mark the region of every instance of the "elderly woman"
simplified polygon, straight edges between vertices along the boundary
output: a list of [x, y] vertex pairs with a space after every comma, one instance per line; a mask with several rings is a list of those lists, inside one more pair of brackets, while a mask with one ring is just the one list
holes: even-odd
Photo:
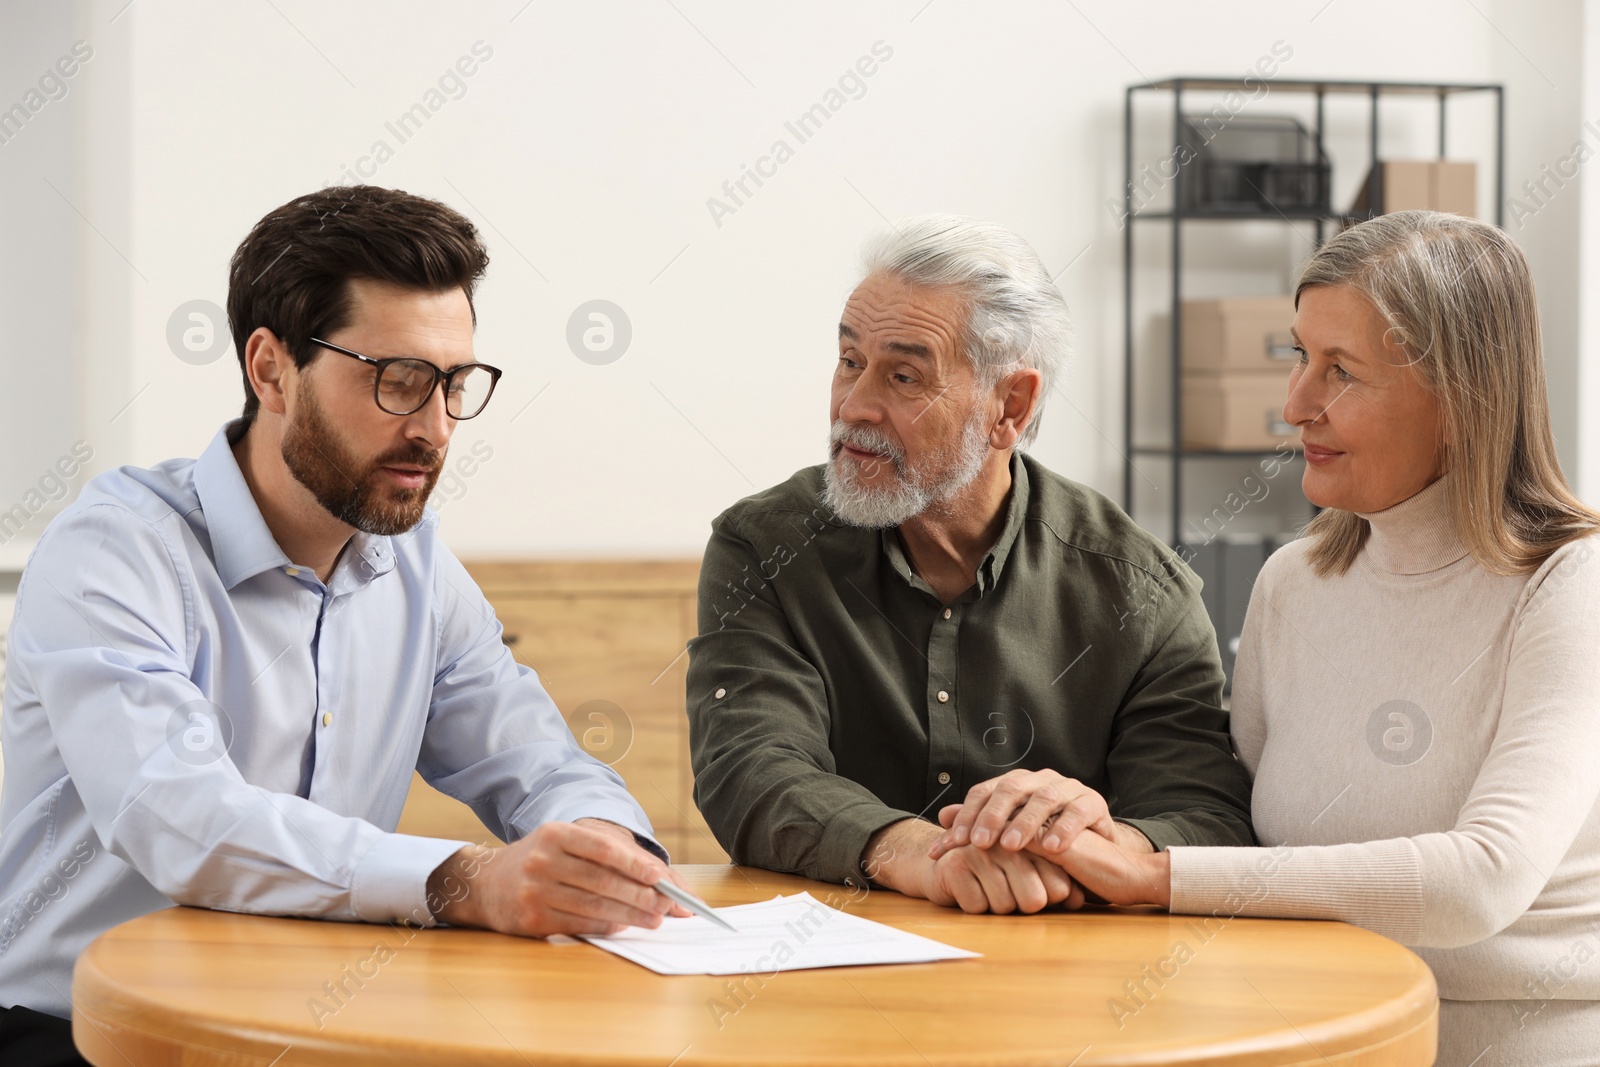
[[[1336, 919], [1358, 924], [1415, 948], [1436, 974], [1441, 998], [1440, 1065], [1600, 1064], [1600, 573], [1591, 537], [1600, 517], [1576, 499], [1559, 470], [1549, 424], [1535, 298], [1525, 258], [1504, 233], [1484, 223], [1432, 212], [1398, 212], [1354, 226], [1313, 254], [1298, 284], [1294, 328], [1301, 359], [1291, 378], [1284, 417], [1300, 428], [1306, 459], [1304, 492], [1321, 510], [1300, 539], [1271, 556], [1254, 587], [1237, 660], [1231, 729], [1239, 757], [1254, 779], [1252, 818], [1262, 848], [1181, 847], [1129, 856], [1095, 832], [1039, 837], [1032, 813], [1022, 837], [1058, 860], [1082, 886], [1115, 903], [1154, 903], [1189, 914]], [[984, 806], [978, 797], [941, 815], [946, 826]]]

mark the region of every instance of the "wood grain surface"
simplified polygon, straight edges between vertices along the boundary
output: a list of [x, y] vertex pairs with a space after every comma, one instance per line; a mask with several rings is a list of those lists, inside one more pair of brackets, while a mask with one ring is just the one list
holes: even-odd
[[119, 926], [95, 940], [79, 959], [74, 980], [74, 1035], [85, 1055], [97, 1065], [465, 1064], [790, 1065], [954, 1065], [1267, 1064], [1418, 1065], [1433, 1063], [1437, 1024], [1436, 988], [1430, 971], [1412, 952], [1378, 935], [1341, 923], [1172, 916], [1150, 909], [1102, 909], [1031, 916], [971, 916], [885, 891], [866, 892], [743, 867], [680, 866], [691, 886], [714, 906], [751, 902], [805, 889], [836, 908], [985, 954], [981, 959], [728, 977], [661, 976], [581, 942], [553, 943], [469, 930], [404, 928], [236, 915], [189, 908], [167, 909]]

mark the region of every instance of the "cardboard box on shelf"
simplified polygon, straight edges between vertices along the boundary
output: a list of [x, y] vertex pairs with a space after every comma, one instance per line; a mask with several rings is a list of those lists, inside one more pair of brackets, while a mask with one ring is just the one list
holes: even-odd
[[1350, 211], [1351, 216], [1361, 217], [1403, 210], [1436, 210], [1475, 218], [1477, 205], [1476, 164], [1472, 162], [1437, 160], [1433, 161], [1380, 161], [1370, 171]]
[[1477, 206], [1476, 164], [1471, 162], [1441, 161], [1435, 163], [1434, 209], [1475, 218]]
[[1281, 373], [1190, 373], [1183, 376], [1181, 391], [1184, 448], [1223, 451], [1269, 450], [1298, 437], [1295, 427], [1283, 421], [1282, 412], [1288, 393], [1288, 376], [1287, 369]]
[[1185, 371], [1288, 371], [1297, 359], [1290, 332], [1294, 316], [1294, 300], [1289, 296], [1234, 298], [1182, 302], [1182, 366]]

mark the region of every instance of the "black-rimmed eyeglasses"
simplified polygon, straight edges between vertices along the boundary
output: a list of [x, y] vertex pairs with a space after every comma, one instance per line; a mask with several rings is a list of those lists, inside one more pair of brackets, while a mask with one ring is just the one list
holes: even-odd
[[310, 338], [311, 343], [327, 348], [375, 367], [374, 399], [380, 409], [393, 415], [409, 415], [426, 406], [439, 382], [445, 382], [446, 413], [456, 420], [470, 419], [481, 413], [488, 402], [502, 373], [500, 369], [481, 363], [464, 364], [447, 371], [426, 360], [410, 357], [377, 359], [316, 338]]

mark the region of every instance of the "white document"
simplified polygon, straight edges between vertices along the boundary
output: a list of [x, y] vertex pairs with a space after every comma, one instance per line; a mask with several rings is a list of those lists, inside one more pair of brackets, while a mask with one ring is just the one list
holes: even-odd
[[925, 962], [976, 957], [980, 955], [832, 908], [803, 893], [757, 903], [713, 909], [739, 931], [732, 933], [701, 917], [665, 917], [659, 929], [630, 927], [614, 935], [583, 937], [590, 943], [664, 975], [693, 975], [769, 974], [781, 971], [840, 966]]

